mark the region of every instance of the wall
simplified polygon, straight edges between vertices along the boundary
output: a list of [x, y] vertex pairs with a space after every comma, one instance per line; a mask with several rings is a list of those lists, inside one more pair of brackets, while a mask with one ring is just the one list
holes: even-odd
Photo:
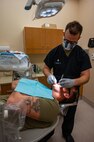
[[[87, 48], [88, 40], [90, 37], [94, 37], [94, 17], [93, 19], [94, 15], [93, 17], [94, 4], [94, 0], [79, 0], [79, 19], [82, 24], [84, 28], [83, 34], [82, 35], [80, 45], [81, 43], [82, 47]], [[84, 84], [83, 92], [83, 96], [87, 101], [93, 105], [94, 105], [94, 60], [91, 59], [92, 66], [91, 75], [90, 81], [85, 85]], [[93, 52], [94, 54], [94, 49], [89, 49], [89, 53], [90, 57], [90, 59]]]
[[64, 28], [67, 23], [68, 22], [75, 19], [76, 21], [78, 17], [78, 4], [77, 6], [78, 1], [76, 0], [65, 0], [67, 1], [65, 5], [61, 11], [55, 16], [50, 18], [45, 18], [33, 20], [35, 15], [36, 6], [33, 5], [31, 9], [31, 10], [28, 11], [24, 10], [24, 7], [27, 1], [28, 0], [0, 0], [0, 45], [9, 45], [11, 48], [11, 50], [19, 50], [23, 51], [23, 30], [24, 26], [27, 26], [40, 27], [45, 23], [52, 23], [56, 24], [58, 28]]
[[81, 43], [82, 47], [87, 48], [88, 40], [90, 37], [94, 37], [94, 33], [92, 29], [94, 28], [94, 20], [93, 16], [94, 4], [94, 0], [78, 0], [79, 2], [79, 19], [82, 24], [84, 28], [81, 40]]
[[92, 65], [91, 74], [91, 76], [89, 82], [85, 85], [84, 86], [83, 91], [83, 95], [84, 99], [90, 103], [92, 103], [90, 104], [94, 106], [94, 57], [92, 61], [92, 53], [94, 53], [94, 49], [90, 48], [92, 49], [89, 49], [89, 53]]

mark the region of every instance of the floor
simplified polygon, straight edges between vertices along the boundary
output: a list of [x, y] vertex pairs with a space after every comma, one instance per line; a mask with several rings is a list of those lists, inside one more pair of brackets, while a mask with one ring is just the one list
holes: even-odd
[[[75, 123], [74, 127], [73, 132], [72, 134], [75, 140], [75, 142], [94, 142], [94, 108], [92, 107], [84, 101], [83, 100], [79, 100], [78, 107], [76, 113], [75, 119]], [[48, 142], [65, 142], [64, 138], [62, 136], [61, 129], [61, 125], [63, 121], [63, 117], [60, 117], [60, 120], [58, 125], [55, 131], [55, 134], [50, 138]]]

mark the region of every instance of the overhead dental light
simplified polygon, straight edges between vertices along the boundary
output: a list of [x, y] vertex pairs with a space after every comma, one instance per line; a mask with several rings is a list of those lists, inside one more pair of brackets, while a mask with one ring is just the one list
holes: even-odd
[[34, 1], [36, 0], [28, 0], [25, 6], [25, 10], [30, 10], [33, 4], [35, 4]]
[[37, 7], [35, 14], [35, 20], [37, 17], [37, 19], [41, 18], [45, 18], [49, 17], [54, 16], [62, 9], [65, 3], [65, 0], [28, 0], [26, 4], [25, 9], [27, 10], [31, 9], [32, 5], [35, 5], [36, 3]]

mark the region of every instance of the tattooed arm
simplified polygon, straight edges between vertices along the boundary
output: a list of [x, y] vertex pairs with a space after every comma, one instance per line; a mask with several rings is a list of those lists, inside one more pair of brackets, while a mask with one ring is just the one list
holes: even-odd
[[[9, 97], [7, 101], [7, 104], [12, 104], [20, 105], [22, 106], [18, 106], [23, 108], [22, 109], [26, 111], [26, 114], [27, 116], [37, 120], [40, 118], [40, 102], [38, 97], [34, 97], [19, 93], [20, 92], [13, 92]], [[23, 103], [25, 105], [22, 105]]]
[[27, 115], [28, 117], [32, 117], [33, 119], [37, 118], [35, 119], [39, 119], [40, 113], [40, 103], [39, 98], [35, 97], [28, 97], [27, 101], [26, 99], [27, 109], [28, 107], [27, 111]]

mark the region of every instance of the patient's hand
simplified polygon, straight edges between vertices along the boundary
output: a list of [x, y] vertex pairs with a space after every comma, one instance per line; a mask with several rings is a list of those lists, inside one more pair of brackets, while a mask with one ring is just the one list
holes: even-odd
[[15, 80], [13, 81], [12, 82], [12, 89], [14, 90], [15, 89], [17, 85], [19, 80]]

